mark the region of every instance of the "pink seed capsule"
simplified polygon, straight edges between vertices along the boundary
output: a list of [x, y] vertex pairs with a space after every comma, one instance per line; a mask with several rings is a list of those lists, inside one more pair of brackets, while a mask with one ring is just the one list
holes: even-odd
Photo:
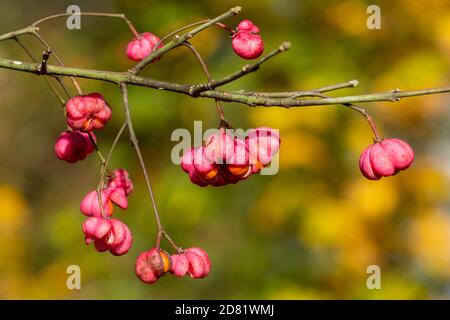
[[385, 139], [380, 142], [376, 142], [364, 150], [359, 159], [359, 166], [362, 173], [367, 179], [373, 180], [377, 180], [383, 177], [391, 176], [397, 174], [399, 171], [407, 169], [412, 163], [414, 159], [414, 152], [410, 145], [404, 141], [396, 138], [391, 139]]
[[213, 134], [208, 137], [205, 142], [203, 147], [204, 149], [204, 155], [206, 159], [212, 162], [219, 164], [224, 164], [228, 163], [234, 154], [234, 149], [235, 145], [234, 138], [231, 133], [221, 132], [218, 134]]
[[[58, 138], [55, 144], [54, 148], [56, 156], [61, 160], [68, 161], [66, 162], [73, 163], [85, 159], [87, 155], [94, 151], [94, 145], [89, 137], [88, 133], [81, 132], [77, 130], [71, 131], [66, 131], [61, 134]], [[95, 136], [92, 131], [91, 133], [93, 137], [95, 141]]]
[[115, 219], [107, 219], [99, 217], [90, 217], [84, 222], [82, 230], [85, 235], [85, 241], [87, 245], [94, 241], [94, 246], [97, 251], [102, 252], [109, 250], [113, 255], [119, 256], [128, 252], [132, 244], [132, 237], [131, 232], [125, 224], [119, 220]]
[[151, 284], [156, 282], [159, 278], [171, 269], [172, 263], [171, 258], [169, 254], [163, 250], [159, 250], [159, 251], [155, 248], [151, 248], [151, 249], [140, 254], [136, 261], [135, 270], [136, 274], [141, 281], [145, 283]]
[[181, 277], [187, 274], [189, 267], [189, 261], [185, 253], [182, 254], [177, 254], [171, 255], [172, 262], [172, 266], [170, 271], [171, 273], [177, 275], [175, 276]]
[[201, 176], [204, 180], [210, 180], [215, 178], [216, 177], [219, 170], [219, 166], [214, 162], [210, 160], [209, 160], [205, 157], [204, 148], [205, 147], [199, 147], [201, 148], [197, 148], [194, 152], [193, 161], [193, 166], [197, 174]]
[[244, 59], [254, 59], [259, 57], [263, 53], [264, 49], [264, 44], [262, 38], [259, 34], [259, 28], [252, 23], [252, 22], [248, 20], [244, 20], [238, 25], [237, 32], [233, 36], [232, 43], [232, 47], [235, 52], [239, 56]]
[[190, 148], [190, 149], [186, 151], [183, 155], [181, 162], [181, 168], [187, 173], [189, 173], [191, 169], [192, 167], [193, 169], [193, 158], [195, 150], [194, 148]]
[[67, 101], [66, 106], [66, 117], [67, 123], [72, 129], [86, 132], [91, 131], [94, 129], [102, 129], [110, 118], [112, 117], [112, 110], [102, 96], [98, 93], [92, 93], [87, 95], [79, 95], [74, 97]]
[[236, 138], [234, 142], [234, 153], [226, 167], [227, 167], [228, 172], [235, 176], [240, 177], [248, 176], [249, 173], [251, 173], [251, 167], [249, 161], [249, 154], [247, 146], [244, 140]]
[[[80, 207], [80, 211], [87, 216], [102, 217], [102, 213], [98, 197], [97, 191], [95, 190], [90, 192], [85, 196], [81, 202]], [[110, 196], [110, 190], [106, 189], [101, 191], [101, 195], [102, 205], [104, 212], [105, 216], [110, 216], [113, 214], [114, 208], [111, 201]]]
[[206, 277], [209, 273], [211, 268], [211, 263], [208, 255], [203, 249], [197, 248], [190, 248], [186, 250], [186, 255], [189, 262], [188, 274], [193, 278], [202, 278]]
[[107, 189], [110, 193], [109, 197], [112, 202], [117, 205], [124, 210], [128, 210], [128, 199], [126, 198], [126, 194], [124, 189], [120, 188], [117, 188], [111, 187]]
[[280, 138], [278, 134], [274, 129], [266, 127], [260, 127], [249, 131], [247, 135], [245, 140], [247, 146], [249, 150], [249, 161], [252, 167], [252, 172], [255, 173], [259, 172], [260, 170], [270, 164], [274, 155], [279, 151], [279, 146], [281, 142]]
[[[152, 53], [154, 47], [160, 40], [160, 38], [153, 34], [149, 32], [141, 33], [138, 38], [130, 41], [127, 46], [126, 51], [128, 58], [134, 61], [140, 61], [144, 59]], [[154, 62], [159, 61], [160, 57], [152, 61]], [[161, 43], [158, 48], [163, 47]]]
[[128, 171], [124, 169], [117, 169], [112, 172], [112, 174], [110, 178], [109, 177], [108, 186], [110, 188], [122, 188], [125, 192], [127, 197], [133, 190], [133, 184], [130, 178]]
[[246, 20], [241, 21], [238, 25], [237, 28], [238, 33], [240, 31], [256, 33], [259, 33], [260, 31], [258, 27], [254, 25], [251, 21], [246, 19]]
[[110, 233], [106, 239], [106, 243], [111, 254], [116, 256], [120, 256], [128, 252], [132, 245], [132, 235], [130, 230], [127, 225], [116, 219], [110, 219], [112, 227]]
[[90, 244], [93, 240], [102, 238], [106, 235], [107, 235], [111, 228], [112, 227], [110, 221], [106, 219], [94, 217], [89, 217], [83, 224], [82, 230], [85, 235], [85, 240], [86, 244]]

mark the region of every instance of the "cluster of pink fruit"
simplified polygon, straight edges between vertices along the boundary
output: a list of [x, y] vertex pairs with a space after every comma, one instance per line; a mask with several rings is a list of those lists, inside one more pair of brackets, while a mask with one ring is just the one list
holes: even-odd
[[140, 280], [146, 283], [154, 283], [162, 276], [168, 272], [180, 277], [188, 275], [192, 278], [200, 279], [205, 277], [209, 274], [211, 267], [211, 263], [208, 254], [202, 249], [193, 247], [185, 250], [179, 250], [179, 253], [170, 255], [165, 251], [160, 249], [154, 248], [140, 254], [136, 262], [135, 271]]
[[[86, 244], [93, 243], [96, 250], [100, 252], [108, 251], [114, 255], [119, 256], [128, 252], [132, 245], [132, 234], [126, 224], [117, 219], [111, 218], [114, 210], [113, 203], [125, 210], [129, 207], [127, 197], [133, 190], [133, 185], [128, 173], [125, 169], [117, 169], [110, 174], [106, 187], [98, 192], [95, 190], [88, 193], [83, 199], [80, 206], [80, 211], [88, 217], [83, 224], [82, 230], [85, 236]], [[55, 153], [59, 159], [72, 163], [83, 159], [95, 150], [96, 137], [91, 130], [103, 128], [112, 115], [111, 109], [100, 94], [96, 93], [82, 95], [71, 98], [66, 105], [66, 115], [67, 123], [71, 129], [62, 133], [55, 144]], [[202, 278], [208, 275], [211, 265], [208, 255], [200, 248], [191, 248], [170, 256], [166, 253], [158, 255], [159, 259], [155, 259], [156, 249], [141, 254], [136, 261], [136, 273], [143, 282], [152, 283], [159, 279], [165, 272], [170, 271], [179, 277], [188, 274], [193, 278]]]
[[98, 93], [92, 93], [87, 95], [82, 95], [76, 96], [67, 101], [66, 106], [66, 118], [67, 124], [71, 129], [61, 133], [57, 140], [54, 148], [56, 154], [59, 159], [72, 163], [82, 160], [96, 149], [94, 145], [96, 138], [92, 129], [102, 129], [105, 125], [112, 115], [112, 110], [102, 96]]
[[[238, 25], [235, 31], [233, 29], [232, 42], [232, 47], [238, 56], [244, 59], [254, 59], [259, 57], [264, 51], [264, 46], [262, 38], [258, 33], [260, 32], [259, 28], [249, 20], [243, 20]], [[155, 50], [155, 46], [158, 45], [158, 49], [162, 47], [159, 37], [149, 32], [144, 32], [134, 39], [130, 41], [126, 49], [126, 53], [129, 58], [134, 61], [141, 61], [151, 54]], [[156, 62], [161, 58], [159, 57], [152, 62]]]
[[[128, 201], [126, 197], [133, 191], [133, 185], [126, 170], [122, 169], [116, 169], [110, 176], [108, 182], [107, 187], [99, 192], [95, 190], [88, 193], [83, 199], [80, 206], [80, 211], [84, 214], [89, 217], [83, 224], [83, 232], [85, 235], [85, 241], [87, 245], [94, 241], [94, 246], [97, 251], [102, 252], [109, 250], [114, 255], [122, 255], [129, 251], [132, 244], [132, 234], [128, 227], [122, 222], [116, 219], [110, 219], [114, 211], [113, 203], [125, 210], [128, 208]], [[99, 199], [99, 193], [101, 200]]]
[[[127, 196], [133, 191], [133, 185], [126, 170], [122, 169], [117, 169], [110, 174], [106, 188], [98, 192], [95, 190], [88, 193], [81, 202], [80, 209], [82, 213], [89, 217], [83, 224], [83, 231], [86, 243], [89, 244], [93, 241], [96, 249], [101, 252], [109, 250], [113, 255], [122, 255], [130, 249], [132, 242], [132, 236], [128, 227], [119, 220], [110, 218], [114, 210], [113, 203], [126, 210], [128, 206]], [[95, 150], [96, 139], [92, 130], [103, 128], [112, 116], [112, 111], [108, 104], [99, 93], [92, 93], [87, 95], [78, 95], [68, 100], [66, 104], [66, 122], [71, 129], [64, 132], [59, 136], [55, 144], [55, 153], [59, 159], [72, 163], [83, 159]]]
[[[236, 137], [222, 127], [218, 133], [210, 136], [201, 147], [189, 149], [183, 156], [181, 167], [187, 173], [193, 183], [203, 187], [209, 185], [220, 186], [241, 181], [269, 166], [279, 150], [280, 138], [277, 132], [271, 128], [262, 127], [248, 131], [244, 139]], [[114, 255], [119, 256], [128, 252], [132, 245], [133, 239], [131, 232], [127, 225], [119, 220], [111, 218], [115, 204], [124, 210], [128, 208], [128, 197], [133, 190], [133, 184], [126, 169], [116, 169], [108, 174], [106, 186], [90, 192], [83, 199], [80, 206], [81, 212], [88, 217], [83, 224], [82, 230], [87, 244], [93, 243], [96, 250], [100, 252], [108, 251]], [[97, 148], [94, 130], [102, 129], [112, 116], [112, 110], [99, 92], [86, 95], [77, 95], [66, 102], [66, 119], [69, 129], [59, 136], [54, 147], [57, 158], [72, 163], [84, 159]], [[169, 272], [179, 277], [188, 275], [192, 278], [204, 278], [209, 274], [211, 267], [209, 256], [203, 249], [197, 248], [182, 249], [175, 246], [177, 253], [172, 255], [161, 249], [158, 243], [157, 248], [153, 248], [140, 254], [136, 261], [135, 271], [140, 280], [146, 283], [154, 283], [162, 276]], [[414, 152], [407, 143], [399, 139], [380, 139], [370, 146], [361, 154], [359, 165], [362, 173], [368, 179], [377, 180], [383, 177], [394, 175], [410, 166], [414, 159]], [[232, 49], [243, 59], [255, 59], [263, 53], [264, 45], [257, 26], [248, 20], [243, 20], [232, 33]], [[160, 39], [151, 33], [145, 32], [129, 43], [126, 50], [127, 56], [134, 61], [141, 61], [154, 51], [155, 46], [162, 47]]]
[[244, 140], [234, 136], [229, 130], [219, 130], [219, 134], [213, 134], [209, 136], [203, 145], [197, 148], [192, 148], [183, 154], [181, 166], [184, 171], [189, 174], [190, 180], [194, 183], [202, 187], [210, 185], [215, 186], [220, 186], [232, 183], [233, 184], [246, 179], [252, 174], [260, 173], [261, 169], [270, 165], [273, 157], [279, 150], [280, 139], [278, 134], [273, 129], [264, 127], [250, 130]]

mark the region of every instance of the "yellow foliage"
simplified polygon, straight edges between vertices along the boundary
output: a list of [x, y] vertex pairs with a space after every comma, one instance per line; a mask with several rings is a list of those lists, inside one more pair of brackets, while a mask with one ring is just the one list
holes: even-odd
[[429, 272], [450, 278], [450, 219], [449, 212], [445, 211], [428, 210], [420, 216], [412, 221], [409, 232], [408, 245], [410, 250], [415, 256], [418, 263]]
[[329, 163], [328, 156], [328, 152], [324, 145], [324, 143], [321, 139], [306, 131], [295, 131], [295, 132], [283, 134], [282, 131], [282, 143], [280, 149], [280, 166], [284, 169], [303, 167], [314, 170], [324, 170]]
[[367, 32], [366, 21], [368, 16], [366, 14], [366, 7], [361, 1], [355, 0], [348, 0], [346, 1], [341, 1], [336, 5], [328, 7], [325, 13], [328, 20], [334, 25], [342, 31], [350, 35], [359, 35]]
[[359, 216], [372, 220], [379, 220], [389, 215], [393, 214], [398, 203], [399, 195], [399, 191], [397, 185], [397, 180], [393, 179], [383, 179], [376, 181], [368, 180], [361, 176], [347, 184], [345, 199], [349, 202], [348, 203]]
[[434, 30], [436, 42], [437, 42], [444, 52], [444, 57], [445, 55], [448, 59], [449, 63], [450, 63], [450, 11], [448, 14], [441, 19], [437, 19], [435, 22], [435, 26]]
[[276, 109], [275, 108], [264, 113], [265, 110], [260, 110], [256, 109], [249, 115], [249, 119], [252, 127], [257, 127], [262, 125], [268, 126], [279, 129], [281, 135], [290, 130], [291, 129], [295, 129], [301, 122], [301, 117], [292, 117], [292, 115], [289, 115], [288, 110]]
[[402, 300], [407, 299], [422, 299], [426, 298], [425, 294], [426, 292], [422, 285], [411, 278], [407, 278], [405, 275], [392, 272], [382, 267], [381, 270], [381, 289], [379, 290], [374, 289], [370, 290], [366, 287], [365, 283], [359, 283], [354, 286], [356, 296], [362, 299], [398, 299]]
[[363, 237], [365, 232], [360, 220], [347, 202], [337, 200], [327, 199], [325, 195], [318, 198], [319, 202], [310, 202], [308, 210], [300, 224], [299, 234], [300, 238], [306, 240], [311, 247], [322, 246], [327, 246], [336, 247], [340, 246], [351, 245], [356, 241], [360, 241]]
[[[40, 271], [33, 274], [28, 277], [28, 283], [23, 293], [22, 299], [50, 299], [55, 295], [61, 298], [67, 297], [77, 291], [77, 290], [72, 291], [67, 288], [67, 279], [70, 275], [66, 273], [67, 267], [71, 264], [67, 261], [62, 260], [58, 260], [48, 263], [45, 268]], [[83, 280], [83, 274], [81, 270], [81, 280]], [[81, 282], [81, 288], [83, 288], [83, 282]]]
[[26, 213], [27, 207], [26, 202], [22, 195], [15, 189], [9, 186], [5, 185], [0, 185], [0, 237], [10, 234], [14, 234], [21, 231], [19, 230], [24, 226], [26, 219]]
[[[345, 128], [345, 131], [343, 131], [343, 136], [346, 143], [345, 147], [348, 152], [352, 152], [352, 158], [354, 158], [356, 163], [364, 149], [368, 147], [372, 143], [373, 139], [373, 134], [368, 123], [361, 117], [355, 113], [354, 117]], [[380, 134], [383, 131], [379, 130]]]
[[416, 201], [420, 204], [428, 206], [448, 199], [449, 181], [445, 177], [443, 172], [438, 170], [429, 160], [425, 159], [420, 162], [422, 163], [413, 164], [411, 168], [408, 169], [408, 174], [398, 176], [402, 181], [402, 185], [410, 192], [414, 193]]
[[328, 299], [332, 299], [328, 293], [317, 290], [310, 288], [294, 286], [288, 286], [277, 289], [268, 295], [265, 299], [284, 300], [313, 300]]
[[338, 256], [343, 267], [349, 272], [356, 278], [363, 278], [367, 276], [366, 271], [367, 267], [372, 264], [380, 265], [383, 261], [381, 259], [379, 249], [365, 234], [358, 240], [351, 244], [341, 248]]
[[[266, 233], [273, 233], [278, 231], [283, 228], [284, 225], [291, 216], [292, 210], [296, 208], [304, 197], [298, 193], [292, 193], [292, 188], [288, 184], [272, 183], [255, 202], [253, 206], [250, 209], [250, 218], [252, 226]], [[274, 201], [274, 199], [283, 199], [283, 201]]]

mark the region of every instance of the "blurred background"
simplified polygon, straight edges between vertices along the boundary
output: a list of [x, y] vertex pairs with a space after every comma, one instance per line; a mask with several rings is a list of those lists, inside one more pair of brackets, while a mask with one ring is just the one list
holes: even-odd
[[[213, 263], [212, 273], [203, 281], [167, 276], [154, 285], [144, 285], [134, 275], [134, 262], [139, 253], [153, 246], [156, 231], [151, 206], [136, 157], [125, 136], [118, 146], [112, 160], [112, 167], [128, 169], [135, 184], [128, 211], [116, 210], [115, 216], [129, 224], [134, 236], [134, 244], [129, 253], [121, 257], [99, 253], [84, 244], [81, 226], [85, 218], [79, 211], [80, 199], [97, 185], [99, 165], [94, 153], [84, 161], [71, 165], [56, 159], [53, 150], [54, 141], [65, 128], [65, 119], [59, 104], [42, 79], [29, 74], [0, 69], [0, 298], [16, 299], [194, 299], [198, 298], [235, 299], [407, 299], [450, 298], [450, 234], [449, 153], [450, 94], [405, 99], [396, 103], [373, 103], [365, 105], [385, 137], [398, 137], [409, 142], [417, 152], [413, 167], [397, 176], [373, 182], [363, 178], [358, 167], [359, 153], [373, 141], [370, 128], [360, 115], [341, 106], [284, 109], [274, 108], [252, 108], [232, 103], [225, 105], [226, 116], [235, 128], [266, 126], [281, 129], [280, 172], [274, 176], [255, 176], [239, 184], [217, 188], [201, 188], [190, 183], [187, 175], [169, 159], [174, 143], [169, 138], [175, 128], [186, 128], [192, 132], [194, 120], [202, 120], [204, 129], [218, 126], [218, 121], [213, 101], [137, 87], [130, 88], [130, 101], [136, 129], [150, 172], [163, 222], [175, 241], [184, 247], [199, 246], [208, 251]], [[149, 31], [162, 36], [181, 26], [221, 14], [236, 4], [243, 6], [242, 14], [225, 22], [232, 27], [246, 17], [260, 26], [267, 53], [285, 40], [292, 41], [292, 49], [267, 63], [260, 69], [225, 88], [270, 91], [308, 89], [356, 79], [361, 82], [359, 87], [332, 93], [342, 95], [385, 91], [397, 88], [409, 90], [450, 85], [450, 2], [446, 0], [342, 1], [306, 1], [290, 0], [232, 1], [219, 0], [189, 1], [77, 1], [82, 10], [124, 13], [133, 21], [140, 32]], [[67, 30], [64, 18], [43, 24], [40, 30], [67, 66], [123, 71], [134, 65], [123, 52], [132, 35], [124, 23], [117, 19], [83, 17], [81, 30]], [[20, 1], [2, 0], [0, 4], [0, 34], [24, 27], [47, 15], [63, 12], [75, 1]], [[211, 28], [192, 39], [216, 78], [237, 70], [246, 63], [233, 53], [229, 37], [221, 29]], [[150, 77], [184, 83], [204, 82], [201, 70], [185, 48], [177, 48], [144, 72]], [[115, 85], [89, 80], [79, 80], [85, 92], [100, 91], [115, 111], [107, 127], [96, 135], [105, 153], [123, 121], [120, 92]], [[366, 9], [371, 3], [381, 6], [382, 30], [368, 30]], [[0, 57], [28, 60], [26, 56], [13, 41], [0, 42]], [[81, 267], [81, 290], [68, 290], [66, 268], [73, 264]], [[381, 269], [381, 290], [367, 290], [368, 265], [378, 265]], [[30, 36], [22, 38], [38, 59], [43, 49]]]

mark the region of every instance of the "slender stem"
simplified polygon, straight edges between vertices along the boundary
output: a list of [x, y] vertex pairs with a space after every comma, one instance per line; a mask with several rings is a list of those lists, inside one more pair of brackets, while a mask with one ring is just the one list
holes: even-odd
[[[53, 51], [49, 45], [42, 36], [38, 32], [40, 28], [35, 25], [31, 25], [31, 26], [15, 31], [1, 35], [0, 36], [0, 41], [12, 39], [17, 39], [18, 36], [28, 34], [32, 35], [36, 38], [45, 46], [47, 51]], [[81, 95], [81, 90], [75, 78], [71, 77], [73, 84]], [[70, 94], [62, 81], [58, 80], [58, 81], [68, 96], [70, 96]], [[53, 52], [53, 55], [59, 64], [63, 66], [61, 59], [57, 56], [55, 52]]]
[[25, 34], [30, 34], [39, 30], [39, 28], [35, 26], [31, 26], [11, 32], [1, 35], [0, 36], [0, 41], [2, 41], [12, 39]]
[[106, 161], [102, 153], [101, 152], [99, 147], [94, 137], [92, 132], [90, 131], [89, 130], [88, 135], [91, 141], [94, 146], [94, 148], [99, 159], [101, 163], [101, 166], [103, 166]]
[[208, 83], [192, 85], [189, 91], [192, 96], [198, 96], [202, 92], [209, 90], [211, 90], [234, 81], [246, 75], [259, 69], [262, 64], [270, 59], [280, 53], [288, 50], [292, 45], [288, 42], [283, 42], [279, 47], [263, 57], [253, 64], [248, 64], [244, 66], [238, 71], [218, 80], [209, 79]]
[[345, 82], [331, 85], [315, 89], [311, 90], [314, 91], [319, 92], [319, 93], [332, 91], [345, 88], [357, 87], [359, 85], [359, 81], [355, 79], [352, 79], [352, 80]]
[[106, 160], [105, 160], [100, 151], [91, 132], [88, 133], [90, 139], [93, 144], [96, 151], [101, 161], [100, 171], [101, 171], [99, 182], [96, 190], [98, 201], [100, 208], [102, 216], [106, 220], [107, 216], [104, 209], [102, 195], [102, 191], [104, 188], [104, 182], [109, 162], [112, 156], [112, 154], [125, 128], [127, 123], [125, 122], [117, 134], [111, 147]]
[[99, 181], [98, 188], [99, 190], [103, 189], [104, 185], [104, 183], [109, 164], [110, 161], [114, 150], [124, 131], [127, 126], [127, 122], [124, 122], [124, 123], [121, 127], [116, 136], [109, 151], [105, 161], [101, 166], [101, 173]]
[[138, 157], [139, 161], [147, 186], [147, 187], [151, 200], [154, 211], [154, 214], [158, 229], [158, 232], [162, 231], [163, 229], [158, 212], [154, 195], [152, 187], [147, 171], [145, 163], [139, 145], [134, 129], [131, 116], [131, 112], [129, 107], [128, 92], [127, 85], [124, 83], [120, 83], [120, 87], [122, 94], [125, 117], [128, 127], [130, 136], [130, 140], [135, 150]]
[[157, 48], [168, 39], [173, 36], [180, 32], [194, 27], [205, 23], [209, 21], [209, 19], [205, 19], [207, 20], [204, 20], [193, 23], [187, 25], [177, 29], [173, 31], [166, 35], [158, 41], [152, 49], [152, 52], [156, 51]]
[[171, 245], [176, 251], [178, 253], [182, 253], [183, 251], [183, 249], [181, 247], [177, 246], [175, 242], [172, 239], [167, 232], [163, 230], [159, 230], [157, 233], [155, 246], [157, 250], [160, 250], [160, 248], [162, 237], [164, 237]]
[[101, 213], [103, 219], [107, 219], [107, 216], [104, 209], [102, 195], [102, 190], [98, 188], [96, 191], [97, 197], [97, 198], [99, 205]]
[[359, 85], [359, 81], [355, 79], [345, 82], [331, 85], [319, 88], [308, 90], [293, 91], [283, 92], [255, 92], [242, 90], [234, 91], [230, 92], [233, 93], [251, 96], [259, 96], [271, 98], [293, 98], [303, 96], [307, 96], [311, 93], [320, 93], [332, 91], [340, 89], [347, 88], [355, 87]]
[[116, 18], [122, 19], [128, 26], [132, 33], [133, 33], [137, 38], [139, 34], [134, 26], [131, 22], [126, 16], [125, 14], [106, 13], [94, 12], [81, 12], [77, 13], [62, 13], [49, 16], [48, 16], [37, 21], [32, 24], [33, 28], [40, 24], [46, 21], [58, 18], [70, 16], [74, 15], [89, 16], [101, 17]]
[[350, 103], [345, 103], [341, 105], [343, 105], [356, 111], [362, 114], [365, 118], [369, 124], [374, 134], [376, 143], [377, 142], [379, 142], [382, 140], [380, 135], [372, 118], [367, 112], [364, 108], [358, 107]]
[[[152, 49], [152, 52], [157, 50], [156, 49], [163, 43], [168, 39], [173, 36], [180, 32], [194, 27], [205, 23], [209, 21], [210, 21], [210, 19], [207, 19], [192, 23], [177, 29], [173, 31], [166, 35], [158, 41]], [[235, 31], [229, 28], [224, 24], [219, 22], [218, 21], [215, 25], [223, 29], [232, 32], [230, 33], [235, 33]]]
[[[199, 52], [196, 50], [194, 46], [187, 41], [182, 45], [185, 45], [193, 54], [201, 66], [203, 71], [209, 83], [210, 82], [212, 81], [212, 78], [208, 68], [204, 60], [201, 56]], [[215, 102], [218, 114], [221, 120], [221, 124], [223, 122], [227, 123], [224, 113], [223, 107], [222, 106], [219, 100], [215, 99]]]
[[[372, 118], [367, 112], [364, 108], [358, 107], [350, 103], [343, 103], [342, 105], [346, 107], [356, 111], [363, 115], [369, 124], [373, 132], [375, 137], [374, 141], [378, 142], [382, 140], [380, 135]], [[324, 98], [328, 98], [329, 96], [319, 93], [310, 93], [310, 95], [318, 96]]]
[[[348, 103], [355, 103], [384, 101], [395, 102], [402, 98], [435, 94], [450, 93], [450, 87], [435, 88], [409, 91], [394, 90], [387, 92], [318, 99], [273, 98], [262, 96], [250, 96], [243, 94], [226, 91], [211, 90], [200, 93], [200, 97], [216, 99], [223, 101], [245, 104], [249, 106], [282, 107], [286, 108], [293, 107], [321, 106]], [[189, 88], [193, 85], [180, 84], [172, 82], [162, 81], [140, 76], [133, 75], [127, 72], [119, 72], [95, 70], [49, 65], [47, 67], [47, 75], [72, 76], [110, 82], [118, 84], [121, 83], [146, 87], [190, 95]], [[4, 68], [14, 70], [31, 73], [38, 74], [39, 64], [0, 58], [0, 68]]]
[[[46, 75], [44, 78], [51, 90], [57, 98], [62, 106], [66, 105], [65, 104], [65, 99], [61, 96], [56, 88], [51, 82]], [[19, 38], [15, 37], [17, 38], [13, 38], [18, 45], [22, 48], [29, 57], [31, 61], [36, 62], [36, 61], [31, 53], [28, 49]]]
[[176, 244], [172, 239], [167, 232], [163, 230], [162, 232], [162, 236], [164, 236], [172, 246], [178, 253], [181, 253], [179, 252], [183, 250], [178, 246]]
[[154, 51], [148, 56], [136, 65], [130, 70], [130, 73], [137, 75], [151, 62], [166, 52], [178, 46], [198, 33], [219, 22], [237, 14], [241, 11], [242, 7], [234, 7], [223, 14], [215, 18], [211, 19], [204, 23], [198, 26], [192, 30], [180, 36], [166, 44], [162, 47], [158, 48]]
[[[60, 66], [64, 66], [63, 62], [62, 61], [59, 57], [51, 48], [47, 42], [37, 31], [33, 31], [32, 34], [33, 35], [49, 50], [53, 52], [53, 56]], [[82, 91], [80, 86], [78, 82], [75, 78], [76, 77], [71, 76], [70, 78], [79, 95], [82, 95]], [[66, 92], [68, 92], [67, 89]]]
[[[5, 40], [13, 40], [21, 46], [33, 62], [36, 62], [31, 53], [24, 45], [19, 38], [20, 35], [30, 34], [36, 36], [37, 32], [39, 28], [32, 26], [30, 27], [24, 28], [17, 31], [8, 33], [0, 36], [0, 41]], [[65, 102], [64, 99], [60, 96], [51, 82], [45, 77], [46, 82], [47, 82], [51, 89], [55, 94], [60, 101], [64, 106]], [[69, 98], [70, 96], [67, 89], [62, 80], [58, 76], [54, 76], [54, 77], [60, 85]], [[51, 48], [47, 45], [45, 45], [48, 52]]]
[[236, 33], [236, 30], [233, 29], [229, 27], [223, 23], [219, 22], [217, 22], [216, 25], [221, 28], [231, 33], [232, 35]]

